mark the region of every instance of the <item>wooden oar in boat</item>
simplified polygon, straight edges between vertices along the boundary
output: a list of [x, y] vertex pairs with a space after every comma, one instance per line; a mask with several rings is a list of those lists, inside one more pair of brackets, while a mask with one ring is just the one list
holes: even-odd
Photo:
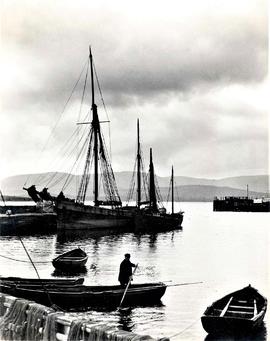
[[188, 282], [182, 283], [170, 284], [166, 286], [168, 287], [183, 286], [188, 285], [199, 284], [204, 282], [200, 281], [198, 282]]
[[121, 306], [123, 302], [127, 291], [131, 282], [131, 280], [132, 280], [138, 266], [138, 262], [135, 266], [135, 267], [132, 274], [129, 279], [129, 281], [126, 287], [123, 295], [117, 310], [119, 311], [120, 310], [125, 311], [130, 309], [128, 308], [122, 309]]

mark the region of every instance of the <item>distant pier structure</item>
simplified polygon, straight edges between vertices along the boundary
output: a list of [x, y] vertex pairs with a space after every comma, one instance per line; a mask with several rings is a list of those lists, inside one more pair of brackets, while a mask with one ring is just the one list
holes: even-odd
[[213, 211], [228, 211], [249, 212], [270, 212], [270, 199], [268, 198], [254, 199], [247, 197], [241, 197], [227, 196], [223, 198], [219, 198], [215, 197], [213, 201]]

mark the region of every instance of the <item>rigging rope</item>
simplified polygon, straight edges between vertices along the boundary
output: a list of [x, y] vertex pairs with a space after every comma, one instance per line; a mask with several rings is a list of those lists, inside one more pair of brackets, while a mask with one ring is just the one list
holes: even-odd
[[69, 184], [71, 180], [71, 173], [73, 170], [79, 159], [83, 153], [85, 146], [86, 148], [87, 142], [87, 141], [91, 133], [91, 131], [89, 131], [88, 137], [85, 141], [82, 148], [75, 161], [71, 169], [70, 173], [69, 173], [65, 182], [62, 187], [62, 191], [64, 191]]
[[132, 200], [134, 194], [135, 182], [135, 178], [137, 162], [137, 158], [136, 156], [134, 166], [131, 179], [128, 192], [127, 197], [127, 205], [131, 199]]
[[[41, 155], [42, 155], [49, 142], [49, 141], [53, 135], [54, 132], [69, 102], [80, 80], [82, 75], [85, 68], [88, 63], [88, 57], [87, 60], [82, 69], [80, 73], [79, 77], [76, 82], [72, 90], [70, 95], [67, 100], [58, 119], [55, 124], [44, 146], [39, 155], [39, 160], [41, 159]], [[29, 175], [26, 180], [23, 187], [27, 184], [32, 174], [29, 174]]]
[[168, 194], [167, 193], [167, 198], [166, 201], [168, 206], [169, 198], [171, 193], [171, 189], [172, 187], [170, 186], [173, 186], [172, 181], [172, 177], [170, 180]]
[[103, 105], [104, 111], [105, 111], [108, 122], [109, 128], [109, 139], [110, 155], [110, 160], [112, 160], [111, 145], [111, 139], [110, 122], [109, 117], [107, 111], [103, 97], [99, 81], [96, 69], [94, 62], [93, 60], [94, 71], [98, 87], [100, 93], [101, 99]]
[[163, 203], [163, 199], [162, 198], [160, 189], [158, 183], [156, 174], [154, 175], [155, 177], [155, 185], [157, 197], [159, 204], [163, 207], [164, 207]]
[[[73, 152], [74, 148], [70, 151], [70, 146], [72, 146], [74, 141], [75, 141], [75, 135], [77, 131], [81, 128], [77, 127], [73, 132], [71, 136], [68, 139], [64, 146], [62, 146], [58, 153], [60, 155], [62, 155], [62, 164], [64, 164], [69, 157], [70, 157]], [[48, 181], [46, 185], [48, 187], [54, 178], [58, 173], [59, 172], [55, 171]], [[61, 164], [59, 164], [59, 167], [61, 167]], [[56, 161], [58, 160], [53, 160]]]
[[[66, 164], [69, 159], [71, 160], [77, 148], [77, 147], [86, 134], [86, 129], [83, 133], [79, 141], [78, 141], [74, 144], [74, 141], [76, 141], [76, 133], [80, 128], [81, 127], [76, 127], [76, 128], [71, 135], [67, 140], [67, 144], [66, 142], [59, 150], [57, 154], [62, 155], [62, 160], [60, 164], [59, 162], [57, 167], [57, 161], [59, 160], [55, 159], [51, 164], [52, 169], [55, 164], [54, 168], [60, 168], [61, 170], [62, 165]], [[56, 170], [54, 173], [45, 175], [43, 182], [41, 178], [43, 176], [42, 174], [39, 178], [40, 182], [35, 184], [37, 185], [41, 185], [42, 183], [46, 183], [46, 187], [51, 187], [55, 186], [50, 184], [57, 175], [58, 173]], [[72, 145], [75, 145], [74, 146], [71, 150]], [[66, 175], [67, 174], [62, 175], [65, 177]], [[47, 177], [49, 177], [48, 179], [47, 181]]]

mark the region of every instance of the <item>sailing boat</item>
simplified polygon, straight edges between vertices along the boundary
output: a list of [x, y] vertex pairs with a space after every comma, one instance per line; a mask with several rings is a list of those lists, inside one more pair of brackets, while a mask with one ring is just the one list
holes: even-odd
[[[132, 213], [122, 209], [122, 203], [118, 191], [113, 171], [108, 159], [104, 140], [102, 135], [101, 130], [97, 107], [95, 103], [94, 73], [93, 70], [93, 59], [91, 49], [89, 55], [91, 73], [92, 121], [90, 127], [89, 141], [83, 173], [79, 187], [78, 194], [76, 200], [67, 199], [61, 192], [56, 201], [57, 223], [58, 230], [95, 229], [128, 228], [132, 226]], [[90, 166], [93, 160], [94, 166], [94, 205], [85, 205], [86, 194], [90, 178]], [[106, 200], [100, 200], [99, 194], [100, 176], [102, 176], [103, 184]], [[102, 170], [99, 175], [99, 166]]]
[[157, 197], [157, 190], [152, 153], [152, 148], [150, 148], [149, 180], [148, 187], [148, 192], [146, 196], [146, 201], [141, 201], [141, 175], [143, 174], [141, 170], [142, 166], [142, 159], [140, 142], [139, 125], [139, 119], [137, 122], [137, 154], [136, 158], [137, 166], [137, 197], [136, 204], [137, 210], [134, 211], [134, 220], [135, 230], [147, 231], [170, 230], [168, 229], [180, 228], [183, 220], [183, 212], [174, 213], [174, 173], [172, 167], [171, 186], [171, 192], [172, 210], [171, 214], [167, 213], [165, 207], [159, 207]]

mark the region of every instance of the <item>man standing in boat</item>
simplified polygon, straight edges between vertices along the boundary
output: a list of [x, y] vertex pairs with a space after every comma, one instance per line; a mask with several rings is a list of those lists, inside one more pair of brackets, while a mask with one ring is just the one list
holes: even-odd
[[121, 262], [119, 272], [118, 280], [123, 288], [127, 285], [132, 275], [132, 267], [135, 267], [135, 264], [131, 263], [130, 260], [130, 254], [126, 252], [124, 260]]

